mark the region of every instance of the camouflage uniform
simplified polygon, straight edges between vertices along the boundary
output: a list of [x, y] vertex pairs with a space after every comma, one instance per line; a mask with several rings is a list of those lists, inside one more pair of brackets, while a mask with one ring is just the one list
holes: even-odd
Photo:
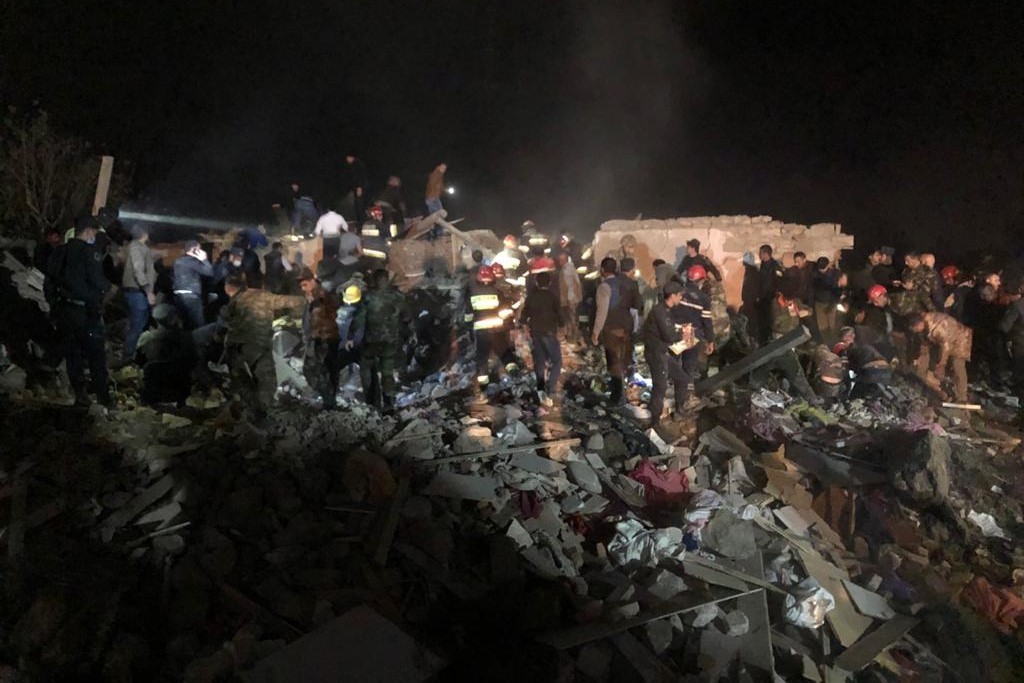
[[715, 344], [719, 347], [726, 345], [732, 335], [732, 324], [727, 308], [726, 293], [722, 282], [713, 278], [706, 278], [705, 287], [710, 300], [711, 313]]
[[936, 377], [942, 382], [948, 364], [952, 372], [955, 389], [955, 399], [959, 402], [965, 402], [967, 398], [967, 381], [966, 362], [971, 358], [973, 338], [973, 331], [947, 314], [935, 312], [921, 314], [926, 326], [922, 334], [925, 339], [914, 367], [921, 378], [926, 379], [930, 363], [932, 346], [937, 347], [939, 356], [935, 368]]
[[277, 311], [288, 310], [296, 314], [301, 313], [306, 302], [304, 297], [273, 294], [266, 290], [247, 289], [234, 296], [222, 311], [222, 321], [227, 330], [226, 344], [228, 349], [232, 385], [241, 396], [246, 405], [253, 406], [258, 412], [270, 407], [276, 389], [277, 381], [272, 351], [273, 322]]
[[322, 397], [324, 408], [331, 409], [335, 407], [340, 369], [339, 348], [339, 332], [336, 320], [338, 305], [336, 297], [321, 288], [306, 305], [303, 317], [303, 338], [304, 346], [303, 373], [310, 387]]
[[[808, 382], [795, 350], [790, 350], [756, 371], [751, 376], [752, 384], [757, 385], [762, 384], [772, 369], [780, 371], [794, 389], [808, 402], [816, 403], [820, 401]], [[784, 336], [801, 325], [800, 313], [810, 310], [796, 299], [787, 302], [777, 295], [770, 303], [771, 321], [771, 336], [776, 339]]]
[[404, 330], [409, 321], [402, 294], [389, 285], [381, 289], [369, 291], [365, 298], [366, 315], [364, 343], [360, 366], [365, 402], [376, 407], [390, 407], [396, 394], [395, 370], [397, 358], [402, 346]]

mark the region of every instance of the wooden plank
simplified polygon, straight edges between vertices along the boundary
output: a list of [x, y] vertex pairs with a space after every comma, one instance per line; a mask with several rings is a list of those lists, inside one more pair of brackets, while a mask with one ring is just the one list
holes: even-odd
[[563, 650], [614, 635], [659, 619], [696, 610], [703, 606], [722, 603], [759, 592], [759, 588], [708, 601], [700, 597], [685, 594], [664, 602], [656, 607], [643, 611], [635, 617], [612, 622], [591, 622], [541, 635], [538, 640], [558, 649]]
[[770, 362], [809, 340], [811, 336], [806, 327], [801, 325], [785, 335], [758, 349], [746, 356], [742, 359], [723, 368], [716, 374], [697, 383], [695, 387], [695, 393], [700, 396], [708, 394], [722, 386], [737, 380], [745, 375]]
[[846, 647], [852, 646], [874, 623], [872, 619], [857, 612], [842, 581], [849, 578], [844, 570], [829, 563], [818, 555], [800, 549], [799, 553], [801, 561], [810, 576], [817, 580], [820, 585], [832, 594], [835, 600], [835, 608], [826, 614], [826, 619], [842, 645]]
[[496, 449], [450, 456], [429, 460], [415, 461], [415, 465], [421, 466], [426, 465], [435, 465], [497, 456], [537, 450], [562, 445], [574, 446], [580, 444], [580, 438], [567, 438], [520, 446], [515, 446], [504, 449]]
[[918, 619], [903, 615], [898, 615], [867, 635], [860, 639], [837, 657], [834, 663], [838, 668], [852, 672], [860, 670], [869, 664], [884, 650], [896, 642], [919, 623]]
[[114, 160], [113, 156], [102, 156], [92, 211], [93, 216], [98, 215], [99, 211], [106, 206], [112, 175]]

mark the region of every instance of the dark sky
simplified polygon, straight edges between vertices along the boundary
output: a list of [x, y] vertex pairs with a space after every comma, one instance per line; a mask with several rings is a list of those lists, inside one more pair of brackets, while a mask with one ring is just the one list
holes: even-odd
[[325, 200], [340, 194], [342, 157], [351, 149], [366, 161], [378, 187], [390, 172], [404, 177], [407, 199], [420, 200], [426, 173], [440, 160], [449, 162], [451, 183], [460, 188], [453, 213], [468, 216], [467, 225], [503, 230], [526, 219], [587, 234], [607, 218], [761, 212], [797, 222], [839, 221], [862, 240], [951, 250], [1019, 244], [1024, 225], [1024, 9], [1022, 3], [843, 2], [530, 0], [508, 3], [435, 0], [428, 2], [225, 2], [0, 0], [0, 99], [10, 104], [39, 99], [62, 128], [92, 140], [100, 150], [135, 161], [137, 191], [164, 210], [240, 218], [257, 216], [292, 177], [299, 177]]

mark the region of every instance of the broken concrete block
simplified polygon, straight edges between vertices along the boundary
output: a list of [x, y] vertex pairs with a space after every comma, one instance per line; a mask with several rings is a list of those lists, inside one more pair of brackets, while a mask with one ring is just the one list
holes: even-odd
[[733, 559], [745, 559], [753, 556], [757, 549], [752, 522], [742, 519], [726, 508], [721, 508], [713, 516], [702, 532], [702, 544], [717, 553]]
[[639, 614], [640, 610], [639, 602], [631, 602], [617, 605], [610, 608], [609, 615], [612, 621], [618, 621], [635, 617]]
[[593, 469], [606, 469], [607, 467], [601, 456], [597, 453], [589, 451], [586, 451], [583, 456]]
[[587, 451], [600, 451], [604, 449], [604, 437], [599, 433], [590, 436], [586, 443], [586, 447]]
[[427, 487], [423, 490], [423, 494], [482, 501], [497, 499], [500, 480], [495, 477], [456, 474], [451, 472], [439, 472]]
[[715, 622], [718, 627], [726, 636], [736, 637], [744, 635], [749, 632], [749, 620], [746, 614], [739, 610], [734, 610], [720, 616]]
[[[893, 486], [912, 502], [919, 504], [938, 504], [943, 502], [949, 497], [950, 483], [950, 463], [951, 451], [947, 440], [929, 431], [924, 431], [886, 442], [886, 462]], [[912, 442], [908, 445], [905, 440], [913, 438]]]
[[506, 535], [516, 543], [521, 548], [533, 545], [533, 540], [530, 534], [517, 520], [513, 519], [506, 531]]
[[574, 461], [569, 463], [569, 472], [574, 482], [586, 491], [597, 494], [602, 492], [602, 484], [595, 470], [589, 464], [582, 462]]
[[668, 619], [658, 619], [645, 625], [644, 629], [647, 640], [655, 654], [659, 655], [666, 651], [671, 645], [673, 637], [673, 629], [672, 625]]
[[688, 589], [687, 585], [682, 577], [666, 569], [660, 569], [644, 584], [648, 593], [662, 600], [667, 600]]
[[529, 472], [541, 474], [554, 474], [559, 472], [565, 468], [565, 465], [540, 456], [533, 452], [521, 452], [513, 455], [510, 460], [510, 465]]
[[561, 505], [561, 510], [563, 514], [573, 514], [579, 512], [584, 509], [584, 502], [577, 496], [569, 496], [562, 500]]
[[496, 441], [490, 429], [484, 426], [468, 426], [458, 436], [452, 446], [454, 453], [458, 454], [473, 453], [495, 449]]
[[698, 609], [684, 615], [683, 620], [690, 626], [694, 628], [702, 628], [711, 623], [721, 614], [721, 610], [717, 604], [701, 605]]

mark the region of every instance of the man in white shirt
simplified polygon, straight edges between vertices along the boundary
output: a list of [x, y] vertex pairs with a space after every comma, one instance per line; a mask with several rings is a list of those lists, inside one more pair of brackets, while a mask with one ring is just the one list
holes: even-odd
[[328, 211], [319, 218], [315, 227], [314, 234], [323, 238], [323, 253], [325, 257], [338, 255], [339, 251], [341, 234], [348, 231], [348, 226], [343, 216], [333, 211]]

